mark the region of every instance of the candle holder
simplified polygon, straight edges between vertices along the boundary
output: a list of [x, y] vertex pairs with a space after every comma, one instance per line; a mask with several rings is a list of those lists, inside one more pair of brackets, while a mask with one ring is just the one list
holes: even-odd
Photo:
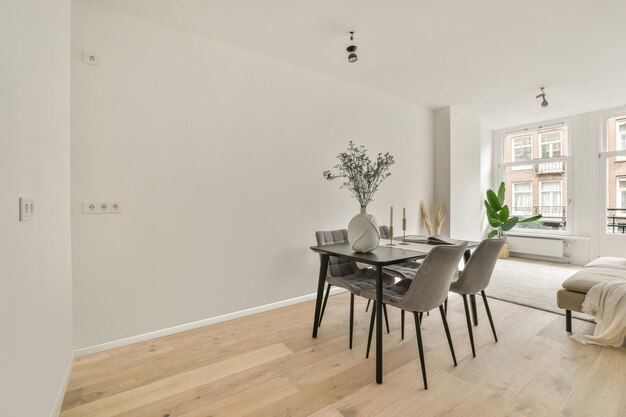
[[406, 242], [406, 218], [403, 218], [402, 220], [402, 224], [403, 236], [402, 241], [398, 244], [401, 245], [408, 245], [410, 244]]
[[389, 235], [390, 243], [389, 243], [385, 246], [396, 246], [396, 245], [393, 240], [393, 226], [389, 226]]

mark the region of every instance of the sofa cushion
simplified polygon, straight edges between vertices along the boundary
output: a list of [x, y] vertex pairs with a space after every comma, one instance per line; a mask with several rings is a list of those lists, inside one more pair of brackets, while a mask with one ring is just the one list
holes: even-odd
[[626, 281], [626, 270], [596, 267], [585, 267], [563, 282], [562, 287], [568, 290], [582, 293], [586, 293], [594, 286], [599, 283], [609, 281]]
[[597, 267], [613, 269], [626, 270], [626, 258], [612, 257], [601, 257], [592, 261], [585, 265], [585, 268], [590, 267]]
[[580, 312], [582, 311], [582, 305], [585, 299], [586, 295], [585, 293], [576, 292], [567, 290], [562, 288], [557, 291], [557, 306], [562, 309]]

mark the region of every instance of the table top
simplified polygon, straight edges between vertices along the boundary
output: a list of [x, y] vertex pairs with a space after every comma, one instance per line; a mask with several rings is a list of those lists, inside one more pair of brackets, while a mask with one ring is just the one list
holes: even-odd
[[[398, 245], [393, 247], [385, 245], [385, 239], [383, 239], [380, 246], [373, 251], [366, 253], [360, 253], [353, 251], [350, 245], [346, 243], [329, 245], [313, 246], [310, 248], [315, 252], [349, 259], [366, 264], [377, 266], [383, 266], [396, 264], [412, 260], [425, 258], [431, 249], [440, 245], [416, 244], [410, 244], [411, 248]], [[479, 242], [468, 242], [468, 249], [476, 247]]]

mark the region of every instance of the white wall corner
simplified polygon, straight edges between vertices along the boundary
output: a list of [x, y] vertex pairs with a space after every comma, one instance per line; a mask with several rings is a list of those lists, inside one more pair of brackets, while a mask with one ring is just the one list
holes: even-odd
[[458, 239], [479, 240], [482, 236], [482, 196], [481, 183], [482, 133], [480, 117], [465, 109], [454, 105], [450, 110], [450, 235]]
[[73, 367], [74, 358], [74, 354], [72, 353], [68, 362], [65, 373], [61, 382], [53, 408], [50, 414], [51, 417], [58, 417], [60, 414], [64, 398]]
[[[494, 159], [494, 138], [493, 131], [492, 131], [483, 127], [481, 129], [481, 158], [480, 162], [481, 170], [481, 203], [482, 201], [482, 196], [484, 196], [486, 191], [495, 187], [495, 176], [497, 169], [496, 163]], [[491, 228], [486, 217], [484, 205], [481, 204], [481, 229], [482, 237], [484, 238]]]
[[450, 235], [450, 229], [451, 206], [450, 197], [450, 129], [450, 106], [435, 110], [433, 115], [434, 123], [434, 155], [433, 184], [434, 188], [433, 195], [434, 205], [443, 204], [448, 214], [444, 222], [442, 229], [443, 234]]

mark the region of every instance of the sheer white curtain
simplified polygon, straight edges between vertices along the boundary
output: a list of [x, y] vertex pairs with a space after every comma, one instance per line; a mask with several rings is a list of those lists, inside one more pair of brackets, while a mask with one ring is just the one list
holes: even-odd
[[529, 181], [528, 183], [513, 183], [513, 214], [532, 214], [533, 205], [532, 198], [532, 185]]

